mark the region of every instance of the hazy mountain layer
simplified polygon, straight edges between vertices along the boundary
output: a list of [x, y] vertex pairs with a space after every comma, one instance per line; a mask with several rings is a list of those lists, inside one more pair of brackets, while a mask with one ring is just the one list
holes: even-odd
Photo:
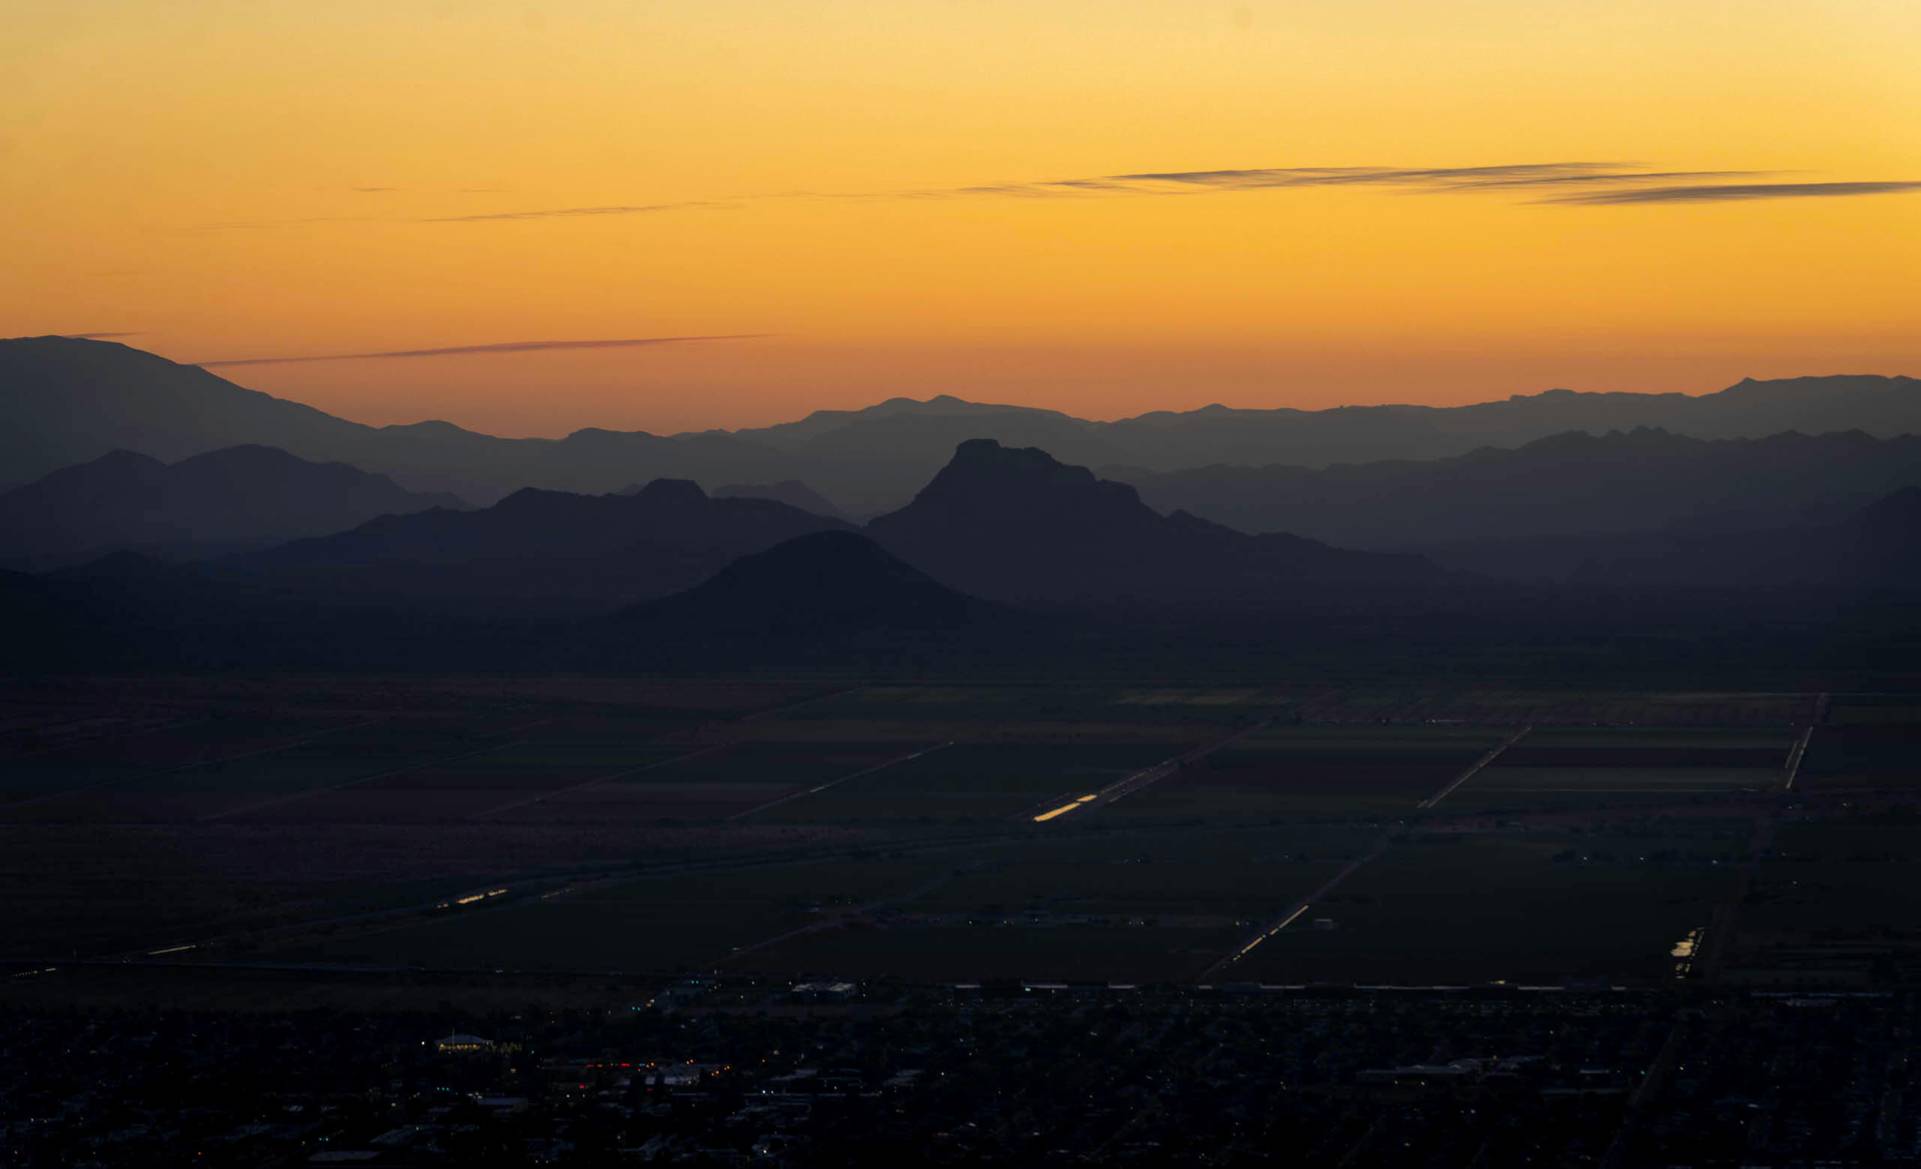
[[137, 549], [175, 558], [189, 558], [339, 531], [382, 515], [465, 506], [457, 496], [408, 492], [387, 478], [341, 464], [317, 464], [265, 446], [237, 446], [197, 455], [169, 465], [137, 452], [117, 451], [59, 471], [0, 495], [0, 563], [42, 569], [77, 563], [119, 550]]
[[1047, 410], [968, 403], [953, 398], [895, 399], [864, 410], [820, 412], [778, 427], [669, 436], [588, 429], [554, 440], [495, 438], [443, 422], [372, 428], [236, 386], [211, 374], [112, 342], [47, 337], [0, 340], [0, 480], [25, 480], [121, 448], [168, 460], [251, 442], [391, 475], [410, 488], [452, 491], [484, 504], [524, 486], [595, 493], [658, 477], [688, 478], [707, 484], [803, 482], [857, 515], [897, 508], [939, 469], [959, 442], [975, 437], [1044, 448], [1068, 464], [1165, 470], [1218, 464], [1326, 466], [1333, 463], [1449, 457], [1489, 446], [1514, 446], [1564, 431], [1603, 431], [1648, 426], [1702, 438], [1759, 437], [1794, 430], [1812, 433], [1856, 429], [1875, 436], [1921, 433], [1921, 382], [1906, 377], [1846, 376], [1749, 381], [1698, 398], [1679, 394], [1581, 393], [1559, 390], [1462, 407], [1370, 406], [1314, 411], [1207, 408], [1098, 423]]
[[438, 511], [379, 519], [346, 532], [225, 559], [214, 566], [222, 576], [335, 600], [376, 601], [435, 611], [545, 617], [594, 614], [690, 587], [740, 558], [800, 535], [847, 525], [767, 499], [711, 499], [690, 481], [657, 480], [634, 494], [593, 496], [525, 488], [488, 508], [469, 512]]
[[1446, 459], [1335, 465], [1327, 468], [1213, 466], [1166, 472], [1110, 468], [1103, 473], [1139, 487], [1143, 499], [1161, 510], [1182, 509], [1245, 531], [1288, 531], [1351, 547], [1412, 548], [1448, 541], [1520, 538], [1564, 534], [1772, 528], [1833, 518], [1906, 486], [1921, 484], [1921, 437], [1877, 439], [1859, 431], [1815, 436], [1790, 433], [1755, 439], [1705, 440], [1649, 429], [1594, 435], [1571, 431], [1509, 450], [1485, 449]]

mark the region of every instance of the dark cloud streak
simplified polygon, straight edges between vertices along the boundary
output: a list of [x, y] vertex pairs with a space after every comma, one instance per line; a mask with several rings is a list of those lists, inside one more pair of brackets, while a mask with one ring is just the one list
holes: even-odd
[[338, 354], [306, 355], [211, 360], [184, 363], [207, 367], [220, 367], [381, 359], [404, 359], [546, 351], [645, 347], [686, 343], [758, 339], [769, 334], [729, 334], [725, 335], [695, 335], [613, 339], [521, 341], [461, 346]]
[[1838, 181], [1834, 182], [1804, 182], [1661, 186], [1619, 190], [1587, 191], [1550, 197], [1538, 202], [1567, 205], [1610, 206], [1730, 202], [1782, 199], [1853, 197], [1921, 191], [1921, 181]]
[[1101, 176], [1032, 181], [974, 184], [958, 187], [841, 193], [794, 191], [744, 196], [731, 199], [556, 207], [407, 218], [341, 217], [215, 225], [215, 229], [255, 228], [342, 221], [453, 224], [497, 223], [653, 215], [692, 211], [736, 210], [749, 203], [793, 199], [858, 200], [942, 200], [980, 198], [1055, 199], [1136, 197], [1309, 188], [1377, 187], [1415, 194], [1510, 194], [1571, 188], [1566, 194], [1549, 194], [1528, 201], [1538, 204], [1586, 206], [1727, 202], [1779, 198], [1844, 197], [1903, 192], [1921, 188], [1921, 183], [1902, 181], [1742, 182], [1781, 173], [1746, 170], [1654, 170], [1619, 161], [1560, 161], [1453, 167], [1399, 167], [1377, 166], [1238, 168], [1120, 173]]

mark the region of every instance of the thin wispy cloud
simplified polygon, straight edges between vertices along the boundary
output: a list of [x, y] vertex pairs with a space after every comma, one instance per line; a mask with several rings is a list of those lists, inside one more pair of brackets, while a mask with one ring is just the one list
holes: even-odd
[[1540, 202], [1583, 205], [1623, 205], [1730, 202], [1763, 200], [1856, 197], [1921, 191], [1921, 181], [1843, 181], [1839, 182], [1802, 182], [1659, 186], [1624, 190], [1586, 191], [1550, 197]]
[[544, 351], [644, 347], [703, 342], [750, 340], [769, 335], [768, 334], [742, 334], [664, 336], [639, 338], [521, 341], [445, 347], [330, 354], [273, 356], [210, 360], [185, 363], [206, 367], [222, 367], [382, 359], [410, 359], [517, 353]]
[[212, 229], [258, 228], [332, 222], [475, 224], [644, 216], [684, 212], [736, 210], [753, 203], [786, 200], [940, 200], [997, 198], [1030, 199], [1098, 199], [1317, 188], [1376, 188], [1415, 194], [1503, 195], [1533, 204], [1596, 206], [1729, 202], [1763, 199], [1866, 196], [1916, 190], [1921, 183], [1906, 181], [1756, 181], [1781, 173], [1755, 170], [1658, 170], [1619, 161], [1557, 161], [1452, 167], [1353, 166], [1228, 168], [1132, 172], [1073, 178], [983, 183], [941, 188], [842, 192], [792, 191], [718, 199], [544, 207], [431, 216], [389, 217], [344, 216], [271, 222], [214, 224]]
[[1616, 162], [1573, 161], [1461, 167], [1320, 167], [1244, 168], [1126, 173], [1086, 178], [968, 186], [908, 193], [911, 198], [975, 196], [1056, 197], [1159, 194], [1205, 191], [1250, 191], [1295, 188], [1375, 186], [1430, 193], [1497, 192], [1509, 189], [1579, 184], [1633, 185], [1647, 182], [1754, 177], [1763, 171], [1651, 171]]

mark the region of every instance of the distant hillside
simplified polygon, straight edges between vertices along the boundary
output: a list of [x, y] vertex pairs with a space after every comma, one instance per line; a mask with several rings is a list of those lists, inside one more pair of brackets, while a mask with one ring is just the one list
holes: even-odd
[[1921, 594], [1921, 487], [1910, 487], [1837, 517], [1735, 530], [1647, 533], [1592, 533], [1436, 544], [1426, 550], [1434, 560], [1459, 570], [1515, 580], [1550, 581], [1584, 588], [1719, 591], [1750, 598], [1781, 591], [1812, 590], [1844, 594], [1883, 592]]
[[863, 535], [843, 531], [827, 531], [800, 537], [738, 560], [693, 589], [623, 610], [596, 625], [590, 640], [591, 653], [601, 664], [633, 666], [677, 661], [796, 662], [820, 665], [880, 660], [901, 663], [926, 654], [997, 642], [1021, 620], [1002, 608], [959, 594], [900, 561]]
[[836, 505], [806, 484], [796, 480], [788, 480], [774, 484], [732, 484], [719, 486], [711, 493], [717, 498], [751, 498], [772, 499], [815, 514], [837, 519], [848, 518]]
[[391, 475], [408, 488], [452, 492], [477, 502], [491, 502], [523, 486], [590, 492], [614, 491], [641, 478], [680, 477], [722, 481], [773, 481], [799, 477], [785, 455], [714, 431], [669, 438], [643, 433], [585, 429], [558, 440], [496, 438], [440, 421], [377, 428], [344, 420], [300, 404], [242, 388], [197, 367], [183, 365], [113, 342], [54, 337], [0, 340], [0, 465], [8, 476], [33, 477], [116, 450], [133, 450], [168, 462], [241, 443], [271, 446], [311, 460], [345, 462], [368, 471]]
[[1438, 582], [1441, 573], [1419, 557], [1351, 552], [1285, 534], [1250, 536], [1180, 512], [1166, 518], [1141, 502], [1132, 486], [1097, 479], [1087, 468], [1064, 465], [1042, 450], [1006, 448], [989, 439], [960, 443], [951, 461], [905, 508], [873, 520], [866, 529], [880, 544], [939, 581], [973, 595], [1014, 603], [1146, 607], [1228, 604], [1246, 608], [1277, 607], [1415, 589]]
[[1765, 590], [1814, 587], [1850, 591], [1893, 590], [1906, 593], [1921, 593], [1921, 488], [1910, 487], [1860, 509], [1836, 523], [1698, 536], [1679, 535], [1621, 546], [1601, 542], [1575, 574], [1576, 581], [1615, 587]]
[[202, 454], [168, 465], [142, 454], [119, 450], [0, 494], [0, 563], [45, 570], [135, 548], [175, 558], [190, 558], [339, 531], [379, 516], [466, 506], [457, 496], [408, 492], [384, 476], [368, 474], [346, 465], [313, 463], [265, 446], [237, 446]]
[[270, 585], [331, 600], [377, 601], [441, 612], [530, 617], [596, 614], [689, 587], [735, 560], [800, 535], [847, 525], [766, 499], [711, 499], [690, 481], [658, 479], [633, 495], [582, 495], [525, 488], [489, 508], [466, 512], [436, 511], [377, 519], [352, 530], [220, 560], [213, 567], [225, 578]]
[[1213, 466], [1166, 472], [1112, 468], [1104, 473], [1139, 487], [1144, 500], [1162, 510], [1181, 509], [1247, 531], [1288, 531], [1348, 546], [1401, 549], [1457, 540], [1509, 539], [1571, 533], [1768, 528], [1839, 515], [1905, 486], [1921, 484], [1921, 437], [1878, 439], [1859, 431], [1811, 436], [1792, 432], [1758, 439], [1698, 439], [1649, 428], [1600, 435], [1572, 432], [1539, 439], [1513, 450], [1485, 449], [1446, 459], [1335, 465], [1327, 468]]
[[1878, 437], [1921, 433], [1921, 382], [1906, 377], [1842, 376], [1746, 382], [1703, 396], [1553, 391], [1462, 407], [1366, 406], [1314, 411], [1207, 408], [1098, 423], [1047, 410], [972, 403], [945, 396], [922, 401], [900, 398], [858, 411], [825, 411], [770, 428], [667, 435], [588, 429], [554, 440], [495, 438], [440, 421], [374, 428], [236, 386], [207, 372], [108, 341], [44, 337], [0, 341], [0, 478], [24, 480], [122, 448], [170, 461], [236, 444], [266, 444], [308, 459], [346, 462], [420, 490], [450, 491], [486, 503], [524, 486], [592, 493], [616, 491], [638, 479], [673, 477], [715, 484], [802, 481], [858, 516], [896, 508], [941, 467], [957, 444], [972, 437], [1046, 449], [1070, 464], [1162, 471], [1219, 464], [1322, 466], [1462, 455], [1482, 447], [1514, 447], [1555, 433], [1655, 427], [1698, 438], [1756, 438], [1797, 429], [1807, 434], [1853, 429]]

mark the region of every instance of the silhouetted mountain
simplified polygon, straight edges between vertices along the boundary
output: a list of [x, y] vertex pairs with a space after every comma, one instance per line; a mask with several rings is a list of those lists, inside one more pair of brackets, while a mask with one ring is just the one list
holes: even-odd
[[1837, 515], [1903, 486], [1921, 483], [1921, 437], [1877, 439], [1859, 431], [1815, 436], [1787, 433], [1759, 439], [1703, 440], [1649, 428], [1598, 435], [1569, 431], [1510, 450], [1484, 449], [1449, 459], [1335, 465], [1327, 468], [1215, 466], [1175, 471], [1110, 470], [1105, 473], [1139, 487], [1144, 500], [1160, 509], [1179, 508], [1246, 531], [1286, 530], [1347, 546], [1409, 549], [1448, 541], [1514, 539], [1568, 533], [1765, 528]]
[[1855, 429], [1880, 437], [1921, 433], [1921, 380], [1863, 375], [1744, 382], [1700, 397], [1678, 394], [1587, 393], [1559, 390], [1458, 407], [1395, 405], [1343, 407], [1323, 410], [1203, 408], [1184, 412], [1161, 411], [1112, 422], [1091, 422], [1048, 410], [974, 404], [943, 396], [923, 403], [898, 398], [861, 411], [821, 411], [798, 423], [736, 432], [738, 436], [826, 466], [804, 472], [806, 480], [858, 511], [879, 507], [913, 489], [960, 440], [987, 436], [1008, 445], [1040, 446], [1069, 464], [1165, 471], [1195, 466], [1288, 464], [1302, 467], [1458, 456], [1483, 447], [1512, 447], [1566, 431], [1603, 432], [1649, 426], [1700, 438], [1757, 438], [1792, 430], [1813, 433]]
[[590, 641], [597, 663], [628, 666], [684, 661], [852, 663], [902, 659], [998, 645], [1022, 619], [1006, 609], [959, 594], [905, 564], [860, 533], [829, 530], [800, 537], [736, 561], [710, 579], [682, 593], [630, 607], [595, 625]]
[[1068, 452], [1075, 462], [1096, 463], [1118, 461], [1128, 448], [1112, 446], [1102, 439], [1105, 424], [1086, 421], [1052, 410], [974, 403], [943, 394], [926, 401], [897, 398], [855, 411], [818, 411], [797, 422], [738, 432], [740, 437], [777, 449], [810, 468], [807, 478], [859, 513], [869, 514], [897, 507], [943, 465], [959, 442], [975, 437], [990, 437], [1006, 445]]
[[12, 476], [34, 477], [117, 450], [133, 450], [168, 462], [241, 443], [271, 446], [307, 459], [345, 462], [368, 471], [387, 474], [411, 489], [448, 491], [479, 502], [491, 502], [522, 486], [590, 492], [613, 491], [641, 476], [702, 478], [711, 481], [771, 481], [799, 477], [787, 456], [716, 431], [665, 438], [645, 433], [584, 429], [561, 439], [507, 439], [476, 433], [442, 421], [376, 428], [340, 419], [303, 405], [242, 388], [195, 366], [181, 365], [118, 343], [58, 337], [0, 340], [0, 462]]
[[1701, 438], [1759, 437], [1791, 430], [1814, 432], [1855, 429], [1880, 437], [1921, 433], [1921, 382], [1903, 377], [1839, 376], [1742, 383], [1708, 395], [1548, 392], [1462, 407], [1368, 406], [1315, 411], [1206, 409], [1152, 413], [1115, 422], [1090, 422], [1053, 411], [971, 403], [952, 398], [894, 399], [864, 410], [819, 412], [797, 422], [733, 433], [711, 431], [670, 436], [588, 429], [560, 439], [506, 439], [470, 432], [445, 422], [371, 428], [233, 385], [199, 368], [177, 364], [112, 342], [45, 337], [0, 341], [0, 464], [22, 479], [123, 448], [170, 460], [242, 443], [270, 445], [312, 460], [343, 461], [419, 490], [446, 490], [485, 503], [523, 486], [586, 492], [614, 491], [640, 477], [682, 477], [710, 483], [804, 481], [858, 515], [895, 508], [938, 469], [958, 442], [977, 436], [1048, 449], [1070, 464], [1167, 470], [1215, 464], [1326, 466], [1333, 463], [1451, 457], [1489, 446], [1512, 447], [1557, 433], [1654, 427]]
[[1014, 603], [1155, 607], [1209, 604], [1281, 608], [1311, 600], [1354, 599], [1436, 584], [1442, 575], [1420, 557], [1350, 552], [1286, 534], [1250, 536], [1181, 512], [1164, 517], [1142, 503], [1131, 486], [1098, 479], [1087, 468], [1064, 465], [1042, 450], [1007, 448], [988, 438], [960, 443], [951, 461], [905, 508], [870, 522], [867, 531], [887, 548], [943, 583], [975, 595]]
[[712, 493], [715, 498], [755, 498], [775, 500], [814, 514], [836, 519], [847, 519], [846, 515], [828, 499], [797, 479], [773, 484], [730, 484], [715, 488]]
[[381, 515], [465, 506], [456, 496], [407, 492], [385, 476], [367, 474], [347, 465], [311, 463], [273, 448], [241, 445], [199, 455], [168, 465], [142, 454], [120, 450], [57, 472], [0, 495], [0, 562], [43, 570], [81, 562], [118, 549], [139, 549], [175, 558], [190, 558], [343, 530]]
[[360, 598], [448, 612], [544, 615], [597, 613], [683, 589], [715, 573], [735, 559], [799, 535], [847, 525], [766, 499], [711, 499], [692, 481], [661, 479], [630, 495], [583, 495], [524, 488], [486, 509], [462, 512], [442, 510], [377, 519], [352, 530], [225, 559], [216, 563], [221, 575], [335, 599]]

